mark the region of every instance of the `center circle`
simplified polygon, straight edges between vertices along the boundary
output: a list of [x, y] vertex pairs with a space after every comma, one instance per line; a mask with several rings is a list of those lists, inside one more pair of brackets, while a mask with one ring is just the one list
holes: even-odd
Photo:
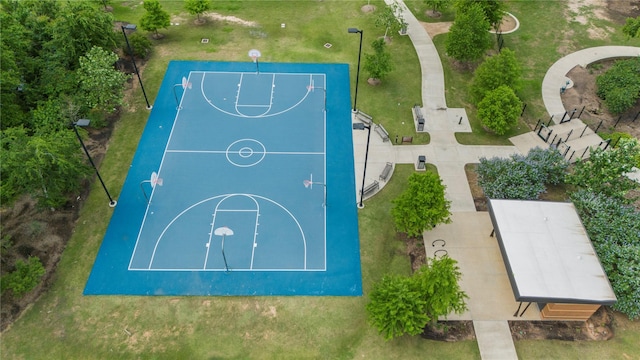
[[244, 158], [250, 157], [253, 153], [253, 151], [251, 148], [247, 147], [242, 147], [238, 152], [239, 156], [243, 157]]
[[232, 164], [238, 167], [251, 167], [261, 162], [266, 155], [266, 148], [259, 140], [245, 138], [235, 141], [228, 146], [225, 152], [227, 160]]

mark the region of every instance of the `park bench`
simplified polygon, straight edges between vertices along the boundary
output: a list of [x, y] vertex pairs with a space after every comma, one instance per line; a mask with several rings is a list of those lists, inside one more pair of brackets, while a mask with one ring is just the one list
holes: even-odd
[[366, 186], [363, 190], [363, 196], [371, 195], [376, 192], [379, 188], [379, 183], [378, 181], [374, 181], [374, 182]]
[[402, 143], [412, 143], [413, 137], [411, 136], [403, 136], [402, 139]]
[[389, 139], [389, 135], [388, 133], [381, 124], [377, 124], [375, 128], [376, 133], [378, 133], [384, 142], [388, 141]]
[[382, 181], [386, 181], [391, 173], [393, 166], [394, 165], [390, 162], [387, 162], [384, 168], [379, 177], [380, 180]]
[[358, 110], [355, 115], [358, 120], [368, 125], [371, 125], [373, 122], [372, 117], [369, 115]]
[[420, 106], [416, 104], [413, 108], [414, 116], [417, 122], [417, 131], [424, 131], [424, 127], [425, 121], [424, 117], [422, 114], [421, 108]]

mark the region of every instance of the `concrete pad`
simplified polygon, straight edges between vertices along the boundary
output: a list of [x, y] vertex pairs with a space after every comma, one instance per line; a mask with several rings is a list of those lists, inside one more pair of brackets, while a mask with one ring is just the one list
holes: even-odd
[[473, 323], [480, 352], [481, 358], [484, 360], [517, 360], [518, 358], [507, 321], [474, 321]]
[[509, 138], [509, 139], [519, 151], [523, 154], [528, 153], [530, 149], [537, 147], [543, 148], [547, 148], [549, 145], [544, 142], [535, 132], [529, 132], [513, 137]]
[[540, 320], [540, 315], [536, 305], [532, 304], [522, 318], [513, 316], [519, 304], [515, 299], [497, 241], [494, 237], [489, 237], [493, 228], [488, 212], [453, 212], [452, 217], [452, 223], [439, 225], [435, 228], [424, 233], [425, 250], [429, 258], [446, 254], [457, 261], [462, 275], [461, 287], [469, 297], [467, 303], [468, 311], [462, 314], [449, 314], [446, 318], [450, 320]]

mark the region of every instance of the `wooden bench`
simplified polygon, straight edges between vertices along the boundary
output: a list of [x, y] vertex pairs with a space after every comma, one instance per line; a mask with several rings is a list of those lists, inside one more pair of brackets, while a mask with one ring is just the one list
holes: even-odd
[[375, 128], [376, 133], [378, 133], [384, 142], [389, 141], [389, 135], [388, 133], [381, 124], [377, 124]]
[[358, 110], [355, 115], [358, 120], [368, 125], [371, 125], [373, 122], [372, 117], [369, 115]]
[[363, 190], [363, 196], [371, 195], [372, 194], [376, 192], [379, 188], [379, 183], [378, 181], [374, 181], [374, 182], [366, 186]]
[[413, 137], [411, 136], [403, 136], [402, 139], [402, 143], [412, 143]]
[[391, 162], [387, 162], [384, 168], [379, 177], [379, 180], [384, 181], [386, 181], [391, 173], [392, 168], [393, 170], [393, 165]]

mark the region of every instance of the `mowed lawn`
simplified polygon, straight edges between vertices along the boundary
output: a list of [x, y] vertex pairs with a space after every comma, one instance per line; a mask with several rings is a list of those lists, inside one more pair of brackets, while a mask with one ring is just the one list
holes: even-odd
[[[396, 236], [390, 215], [391, 201], [401, 193], [413, 166], [397, 166], [390, 183], [359, 212], [364, 297], [169, 297], [83, 296], [82, 292], [113, 210], [107, 206], [99, 184], [94, 185], [58, 268], [54, 285], [1, 338], [1, 359], [368, 359], [480, 359], [476, 341], [445, 343], [407, 336], [387, 342], [368, 324], [364, 308], [372, 285], [387, 273], [410, 274], [409, 260]], [[355, 80], [359, 35], [346, 33], [349, 26], [364, 29], [364, 53], [370, 52], [370, 43], [385, 32], [374, 25], [376, 13], [363, 14], [360, 9], [367, 1], [307, 1], [215, 1], [215, 12], [237, 18], [224, 20], [209, 20], [204, 26], [193, 25], [194, 17], [184, 12], [182, 1], [160, 1], [178, 24], [159, 31], [166, 37], [154, 41], [153, 55], [142, 67], [145, 90], [150, 99], [154, 100], [168, 62], [173, 59], [190, 60], [250, 61], [246, 54], [250, 48], [261, 49], [263, 62], [334, 62], [350, 64], [352, 85]], [[415, 51], [408, 37], [394, 36], [390, 48], [396, 69], [377, 88], [366, 85], [366, 73], [361, 74], [357, 106], [383, 123], [390, 133], [411, 134], [411, 106], [421, 101], [420, 69]], [[545, 341], [523, 341], [515, 344], [521, 359], [561, 358], [592, 359], [638, 357], [639, 322], [621, 321], [615, 339], [607, 342], [572, 343]], [[139, 85], [134, 81], [122, 117], [117, 123], [100, 173], [116, 197], [123, 183], [148, 115]], [[561, 2], [544, 2], [547, 6], [531, 2], [510, 2], [521, 19], [534, 13], [537, 21], [554, 24], [558, 32], [570, 26], [563, 16]], [[140, 1], [113, 1], [115, 20], [137, 23], [144, 12]], [[534, 95], [535, 84], [542, 82], [541, 72], [559, 56], [551, 51], [528, 73], [531, 103], [542, 101]], [[523, 26], [522, 38], [528, 34], [529, 45], [537, 38], [536, 29]], [[456, 106], [455, 97], [466, 95], [448, 89], [449, 106]], [[466, 75], [450, 73], [464, 85]], [[239, 20], [255, 22], [254, 26], [242, 25]], [[383, 1], [370, 1], [380, 9]], [[201, 44], [202, 37], [210, 39], [208, 44]], [[538, 56], [532, 48], [530, 56]]]

